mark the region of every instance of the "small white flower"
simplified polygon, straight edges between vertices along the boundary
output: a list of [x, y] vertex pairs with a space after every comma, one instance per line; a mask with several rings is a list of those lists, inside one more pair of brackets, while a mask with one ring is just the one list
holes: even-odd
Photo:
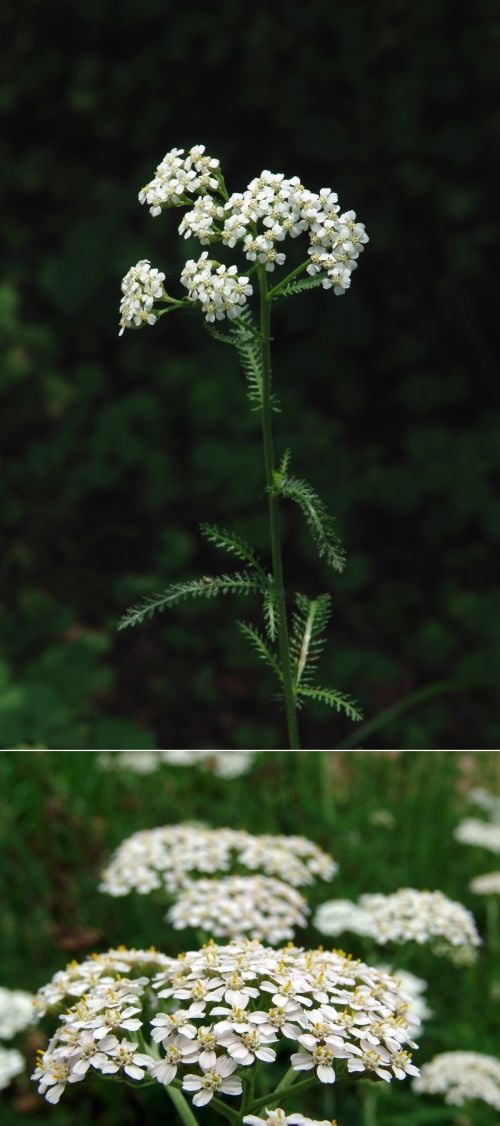
[[36, 1014], [34, 1010], [34, 996], [30, 993], [20, 990], [11, 990], [0, 986], [0, 1040], [10, 1040], [19, 1032], [24, 1030], [36, 1021]]
[[241, 1094], [242, 1090], [242, 1079], [232, 1076], [237, 1067], [237, 1062], [226, 1057], [215, 1058], [215, 1055], [207, 1067], [201, 1064], [204, 1075], [188, 1074], [183, 1079], [183, 1090], [194, 1092], [193, 1103], [196, 1107], [207, 1105], [215, 1094], [223, 1093], [233, 1096]]
[[468, 818], [461, 821], [455, 830], [454, 835], [457, 840], [462, 843], [484, 848], [496, 854], [500, 854], [500, 823], [494, 822], [486, 822], [479, 819], [472, 818]]

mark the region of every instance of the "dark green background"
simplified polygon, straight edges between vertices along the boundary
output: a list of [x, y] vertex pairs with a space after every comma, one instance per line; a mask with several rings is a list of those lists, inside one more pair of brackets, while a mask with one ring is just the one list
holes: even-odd
[[[275, 321], [275, 377], [285, 413], [277, 419], [278, 447], [293, 446], [295, 473], [311, 480], [334, 513], [349, 556], [346, 573], [339, 579], [318, 565], [306, 531], [293, 511], [286, 514], [285, 545], [288, 589], [333, 592], [334, 616], [321, 679], [355, 695], [370, 719], [411, 692], [452, 679], [455, 687], [359, 738], [365, 747], [498, 747], [500, 726], [496, 697], [500, 608], [496, 561], [500, 524], [493, 480], [500, 461], [496, 399], [496, 189], [491, 174], [497, 140], [494, 111], [500, 21], [492, 3], [479, 0], [459, 19], [455, 3], [407, 0], [213, 5], [95, 0], [2, 6], [1, 157], [4, 251], [0, 300], [2, 430], [4, 451], [1, 505], [4, 534], [0, 745], [64, 747], [277, 747], [285, 738], [269, 682], [236, 630], [234, 618], [255, 608], [227, 602], [182, 608], [143, 632], [115, 634], [116, 621], [128, 603], [173, 581], [226, 566], [201, 544], [196, 525], [209, 518], [266, 545], [258, 432], [232, 352], [208, 338], [196, 317], [170, 318], [149, 331], [116, 336], [120, 280], [131, 264], [146, 256], [175, 279], [187, 248], [176, 239], [176, 213], [152, 220], [136, 196], [168, 148], [201, 143], [221, 159], [230, 190], [240, 189], [264, 167], [299, 175], [312, 190], [330, 184], [366, 224], [371, 239], [349, 292], [341, 301], [321, 290], [283, 303]], [[352, 733], [348, 722], [314, 709], [302, 720], [306, 746], [334, 748]]]

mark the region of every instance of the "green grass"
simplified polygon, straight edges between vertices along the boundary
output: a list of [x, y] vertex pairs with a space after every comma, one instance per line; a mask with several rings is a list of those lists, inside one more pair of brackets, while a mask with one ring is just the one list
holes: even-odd
[[[133, 947], [155, 945], [171, 954], [195, 943], [194, 935], [172, 934], [163, 920], [163, 910], [151, 896], [114, 899], [96, 892], [99, 873], [113, 848], [136, 829], [193, 819], [212, 825], [242, 827], [255, 832], [301, 833], [332, 853], [340, 868], [331, 885], [318, 884], [307, 894], [312, 906], [332, 896], [351, 898], [368, 891], [389, 892], [403, 886], [441, 890], [473, 910], [484, 938], [486, 934], [486, 904], [467, 890], [473, 875], [499, 867], [494, 855], [458, 844], [452, 837], [453, 826], [470, 809], [464, 793], [472, 783], [499, 790], [499, 764], [497, 755], [411, 752], [405, 754], [282, 752], [260, 754], [250, 775], [234, 780], [221, 780], [194, 768], [164, 767], [151, 776], [98, 770], [94, 752], [5, 752], [0, 755], [0, 847], [2, 855], [2, 908], [0, 916], [1, 985], [34, 990], [68, 961], [121, 942]], [[427, 949], [376, 952], [376, 960], [403, 965], [429, 981], [428, 1002], [435, 1015], [425, 1026], [417, 1063], [440, 1051], [458, 1049], [496, 1053], [499, 1001], [492, 998], [495, 970], [493, 955], [485, 941], [476, 964], [465, 971], [431, 955]], [[36, 1097], [34, 1085], [23, 1077], [0, 1095], [0, 1121], [7, 1126], [41, 1123], [122, 1126], [171, 1121], [173, 1109], [160, 1090], [135, 1091], [109, 1083], [83, 1084], [54, 1108]], [[375, 1089], [380, 1103], [378, 1126], [449, 1121], [448, 1112], [440, 1102], [415, 1098], [406, 1084], [393, 1084], [390, 1091]], [[358, 1085], [336, 1109], [334, 1090], [325, 1089], [303, 1098], [298, 1108], [316, 1118], [338, 1116], [339, 1126], [362, 1126]], [[495, 1122], [495, 1112], [476, 1102], [465, 1119], [458, 1109], [454, 1121], [472, 1126], [489, 1126]], [[354, 953], [373, 960], [373, 952], [354, 938], [343, 942]], [[298, 942], [317, 946], [322, 937], [312, 927], [298, 936]], [[393, 828], [372, 823], [372, 814], [385, 809], [393, 818]], [[35, 1045], [33, 1036], [27, 1036], [30, 1051]], [[215, 1121], [207, 1111], [202, 1121]]]

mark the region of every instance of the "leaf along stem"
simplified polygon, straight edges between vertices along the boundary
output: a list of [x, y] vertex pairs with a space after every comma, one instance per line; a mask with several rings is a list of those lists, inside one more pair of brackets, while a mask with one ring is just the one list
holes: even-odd
[[270, 335], [271, 309], [272, 298], [268, 291], [266, 272], [264, 267], [259, 267], [258, 271], [260, 295], [260, 323], [263, 377], [261, 417], [265, 474], [267, 489], [273, 576], [277, 614], [277, 624], [278, 642], [283, 678], [283, 693], [290, 747], [293, 751], [300, 748], [297, 720], [296, 699], [292, 671], [284, 587], [280, 531], [279, 503], [274, 484], [275, 463], [272, 418]]

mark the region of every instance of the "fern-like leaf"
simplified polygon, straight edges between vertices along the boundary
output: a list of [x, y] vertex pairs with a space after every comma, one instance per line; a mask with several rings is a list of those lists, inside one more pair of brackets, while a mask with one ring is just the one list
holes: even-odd
[[316, 288], [322, 285], [325, 275], [315, 275], [311, 276], [307, 276], [290, 282], [282, 289], [275, 292], [274, 297], [290, 296], [310, 289]]
[[229, 532], [215, 525], [208, 523], [202, 523], [200, 526], [202, 534], [212, 545], [233, 555], [253, 568], [260, 574], [264, 582], [268, 582], [268, 577], [261, 564], [249, 544], [235, 533]]
[[294, 669], [295, 681], [297, 688], [300, 684], [308, 683], [316, 667], [324, 645], [325, 639], [322, 635], [330, 616], [331, 600], [328, 594], [319, 596], [315, 599], [310, 599], [303, 595], [297, 594], [296, 599], [296, 609], [293, 616], [290, 645]]
[[160, 594], [146, 597], [140, 604], [128, 610], [119, 623], [118, 629], [122, 629], [139, 624], [157, 614], [190, 598], [213, 598], [221, 594], [247, 595], [256, 592], [262, 592], [263, 584], [261, 578], [250, 572], [234, 572], [229, 574], [185, 581], [173, 584]]
[[297, 504], [303, 512], [317, 546], [320, 557], [324, 557], [329, 565], [339, 572], [343, 570], [345, 562], [345, 555], [335, 530], [334, 519], [329, 514], [324, 503], [313, 489], [306, 481], [284, 474], [277, 472], [274, 479], [277, 492], [283, 497], [291, 500]]
[[280, 666], [276, 655], [269, 647], [266, 641], [256, 628], [244, 621], [238, 621], [238, 626], [243, 634], [250, 642], [260, 658], [273, 670], [280, 682], [282, 681], [282, 675]]
[[271, 642], [276, 642], [278, 629], [276, 599], [273, 584], [271, 579], [269, 586], [264, 595], [263, 608], [263, 612], [265, 623], [267, 636]]
[[309, 698], [326, 705], [335, 708], [338, 712], [342, 712], [355, 723], [363, 719], [362, 714], [353, 700], [345, 694], [335, 690], [314, 685], [300, 684], [297, 690], [298, 702], [303, 698]]

